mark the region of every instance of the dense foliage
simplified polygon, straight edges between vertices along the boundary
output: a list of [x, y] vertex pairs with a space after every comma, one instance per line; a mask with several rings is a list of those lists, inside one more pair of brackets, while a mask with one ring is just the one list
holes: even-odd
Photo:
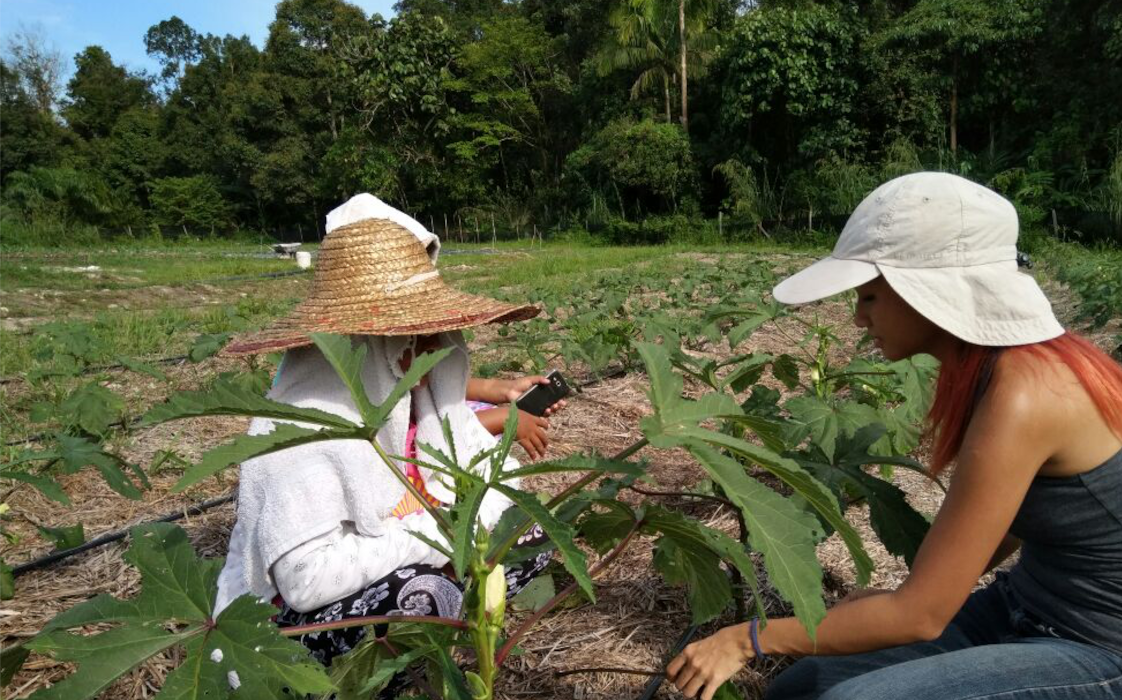
[[724, 213], [726, 235], [828, 227], [867, 189], [885, 177], [925, 167], [954, 171], [995, 187], [1015, 200], [1027, 225], [1071, 236], [1118, 242], [1122, 232], [1122, 5], [1098, 0], [876, 0], [618, 0], [512, 1], [402, 0], [389, 21], [339, 0], [282, 0], [263, 48], [244, 37], [201, 35], [174, 16], [148, 29], [144, 44], [163, 68], [158, 75], [129, 73], [98, 45], [80, 52], [63, 90], [57, 63], [33, 36], [15, 35], [0, 66], [3, 211], [8, 239], [40, 243], [44, 224], [146, 232], [156, 225], [226, 233], [236, 229], [321, 231], [324, 212], [356, 191], [371, 191], [441, 229], [486, 231], [493, 216], [500, 233], [588, 226], [618, 240], [664, 240], [683, 227]]

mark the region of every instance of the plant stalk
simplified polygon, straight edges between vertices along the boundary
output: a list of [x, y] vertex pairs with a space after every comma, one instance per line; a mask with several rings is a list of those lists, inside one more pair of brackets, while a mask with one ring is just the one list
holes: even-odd
[[603, 668], [588, 668], [574, 669], [566, 671], [554, 671], [554, 677], [558, 678], [571, 675], [597, 673], [612, 673], [659, 677], [665, 677], [665, 671], [634, 669], [611, 667], [605, 667]]
[[[501, 561], [517, 542], [518, 538], [527, 532], [532, 525], [532, 521], [527, 517], [501, 545], [487, 563], [492, 566]], [[589, 473], [554, 497], [546, 505], [550, 510], [604, 474], [598, 471], [590, 471]], [[625, 460], [632, 456], [648, 444], [647, 438], [642, 438], [615, 455], [610, 459], [617, 461]]]
[[[413, 683], [419, 688], [432, 700], [441, 700], [440, 696], [434, 688], [411, 666], [407, 666], [405, 670], [409, 675]], [[395, 657], [400, 656], [400, 653], [387, 637], [376, 637], [375, 641], [383, 646]]]
[[398, 623], [420, 623], [437, 624], [465, 630], [469, 628], [467, 623], [458, 619], [435, 616], [405, 616], [401, 615], [391, 616], [384, 615], [347, 618], [336, 621], [279, 628], [279, 633], [286, 637], [294, 637], [309, 633], [335, 630], [368, 625]]
[[446, 536], [451, 538], [453, 533], [451, 525], [447, 521], [440, 509], [434, 507], [405, 474], [401, 473], [389, 456], [378, 443], [376, 438], [371, 438], [370, 442], [389, 470], [405, 487], [410, 494], [414, 496], [426, 511], [432, 516]]
[[[577, 590], [578, 585], [575, 581], [568, 586], [548, 601], [537, 611], [524, 621], [519, 626], [506, 641], [496, 657], [495, 662], [496, 667], [500, 667], [520, 638], [525, 635], [528, 630], [565, 598]], [[588, 574], [593, 578], [607, 568], [626, 548], [645, 522], [642, 518], [635, 522], [632, 528], [619, 544], [608, 554], [599, 561]]]

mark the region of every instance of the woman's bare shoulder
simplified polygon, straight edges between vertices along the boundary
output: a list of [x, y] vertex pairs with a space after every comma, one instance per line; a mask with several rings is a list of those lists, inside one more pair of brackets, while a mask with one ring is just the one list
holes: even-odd
[[1091, 396], [1072, 369], [1059, 359], [1024, 351], [1003, 353], [995, 367], [992, 383], [984, 402], [987, 411], [995, 412], [1022, 425], [1027, 439], [1046, 441], [1050, 457], [1040, 468], [1040, 474], [1047, 476], [1065, 476], [1082, 472], [1095, 467], [1122, 447], [1122, 443], [1110, 428]]

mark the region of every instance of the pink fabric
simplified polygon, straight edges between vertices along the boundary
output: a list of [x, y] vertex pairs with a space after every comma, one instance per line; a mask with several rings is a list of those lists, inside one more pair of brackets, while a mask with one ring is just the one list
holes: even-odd
[[[411, 459], [416, 459], [417, 453], [415, 441], [418, 428], [417, 423], [410, 423], [407, 433], [405, 444], [405, 457]], [[420, 480], [422, 477], [416, 465], [408, 462], [406, 475], [411, 478]]]

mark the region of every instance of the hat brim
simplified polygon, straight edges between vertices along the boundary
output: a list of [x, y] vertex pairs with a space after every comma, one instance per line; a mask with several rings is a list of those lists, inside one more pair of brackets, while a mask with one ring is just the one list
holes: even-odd
[[780, 282], [773, 290], [773, 295], [776, 300], [785, 304], [803, 304], [823, 299], [857, 287], [878, 277], [880, 273], [876, 265], [868, 262], [835, 258], [831, 256], [819, 261]]
[[989, 346], [1014, 346], [1042, 342], [1062, 335], [1065, 331], [1055, 316], [1050, 303], [1032, 276], [1019, 272], [1015, 260], [997, 263], [960, 267], [926, 268], [904, 268], [879, 264], [878, 268], [888, 284], [910, 306], [934, 324], [962, 340], [976, 345]]
[[438, 280], [433, 280], [411, 294], [398, 305], [372, 307], [364, 303], [336, 303], [328, 307], [310, 300], [299, 305], [292, 312], [261, 331], [235, 338], [221, 352], [228, 357], [283, 351], [313, 344], [311, 333], [327, 333], [349, 335], [378, 335], [385, 336], [426, 335], [460, 330], [492, 323], [508, 323], [527, 320], [539, 314], [541, 309], [533, 305], [514, 305], [452, 289]]

